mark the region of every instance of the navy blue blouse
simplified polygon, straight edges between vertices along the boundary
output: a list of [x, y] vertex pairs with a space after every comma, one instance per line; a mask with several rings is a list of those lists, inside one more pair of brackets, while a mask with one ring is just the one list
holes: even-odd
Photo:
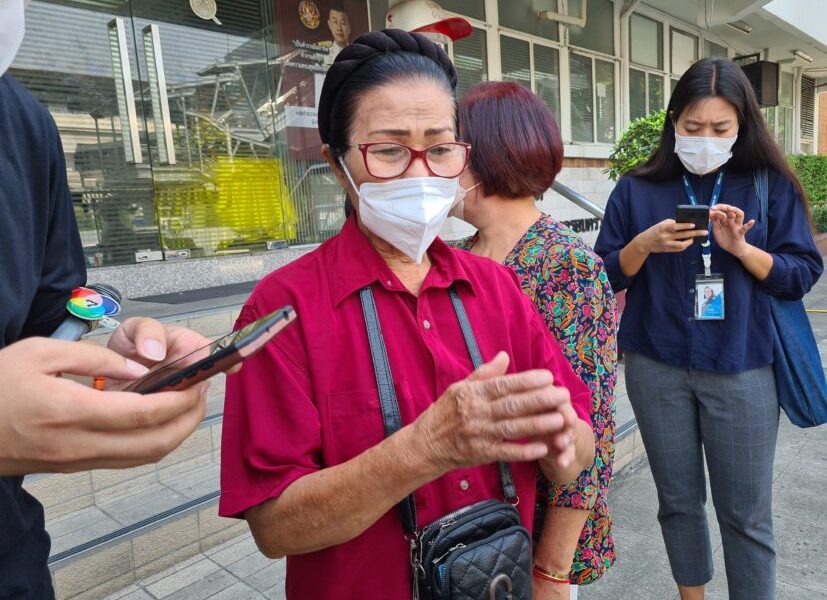
[[[769, 171], [769, 221], [756, 223], [746, 236], [748, 243], [758, 245], [762, 228], [769, 226], [766, 251], [773, 255], [773, 267], [765, 281], [759, 281], [745, 269], [738, 259], [716, 245], [713, 234], [711, 243], [712, 273], [724, 273], [725, 279], [726, 319], [721, 321], [694, 321], [695, 275], [704, 273], [700, 244], [694, 244], [681, 253], [654, 253], [649, 255], [640, 271], [630, 279], [623, 274], [619, 261], [619, 253], [635, 236], [665, 219], [674, 219], [677, 205], [689, 203], [680, 178], [657, 182], [629, 176], [620, 179], [610, 198], [594, 250], [603, 258], [614, 292], [627, 289], [626, 302], [619, 330], [619, 347], [677, 367], [724, 373], [735, 373], [769, 365], [773, 360], [772, 342], [767, 325], [770, 318], [768, 294], [787, 299], [801, 299], [811, 288], [823, 272], [823, 263], [814, 241], [800, 196], [791, 180], [777, 172]], [[745, 222], [758, 218], [759, 206], [751, 172], [727, 171], [719, 202], [741, 208], [745, 213]], [[709, 203], [715, 175], [698, 176], [689, 174], [689, 179], [700, 203]]]

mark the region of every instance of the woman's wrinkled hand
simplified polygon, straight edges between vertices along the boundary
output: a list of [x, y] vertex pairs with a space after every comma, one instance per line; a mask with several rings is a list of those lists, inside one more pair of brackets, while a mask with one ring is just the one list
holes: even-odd
[[568, 389], [554, 385], [553, 375], [548, 370], [532, 370], [514, 374], [505, 374], [510, 360], [505, 352], [500, 352], [494, 359], [479, 368], [467, 378], [450, 386], [440, 398], [415, 421], [416, 434], [413, 439], [420, 440], [422, 452], [440, 472], [500, 461], [516, 462], [537, 460], [558, 452], [557, 447], [566, 447], [555, 438], [568, 439], [577, 417], [571, 406]]

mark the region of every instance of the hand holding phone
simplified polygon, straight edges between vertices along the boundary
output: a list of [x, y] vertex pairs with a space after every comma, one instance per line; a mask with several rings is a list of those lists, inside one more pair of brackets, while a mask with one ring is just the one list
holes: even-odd
[[248, 325], [237, 331], [229, 334], [173, 362], [156, 366], [141, 378], [132, 382], [125, 390], [143, 394], [186, 389], [219, 373], [227, 370], [259, 351], [276, 335], [297, 318], [292, 306], [285, 306]]
[[[710, 207], [707, 205], [677, 205], [675, 221], [678, 223], [693, 223], [696, 230], [700, 230], [707, 231], [709, 224], [709, 213]], [[695, 243], [701, 243], [704, 239], [700, 237], [695, 237]]]

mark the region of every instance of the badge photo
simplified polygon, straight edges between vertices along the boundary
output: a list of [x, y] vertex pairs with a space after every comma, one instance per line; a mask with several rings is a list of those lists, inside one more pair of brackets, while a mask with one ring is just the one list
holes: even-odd
[[725, 304], [724, 281], [722, 276], [713, 275], [712, 277], [700, 276], [696, 278], [695, 289], [696, 289], [695, 298], [696, 302], [695, 311], [695, 320], [723, 320], [725, 317]]

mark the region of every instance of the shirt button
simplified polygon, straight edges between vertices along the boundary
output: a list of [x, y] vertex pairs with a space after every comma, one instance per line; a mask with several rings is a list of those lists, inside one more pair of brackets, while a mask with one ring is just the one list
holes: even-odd
[[429, 321], [428, 320], [424, 320], [423, 323], [423, 328], [427, 330], [431, 328], [431, 325]]
[[469, 488], [469, 483], [467, 480], [463, 479], [462, 481], [461, 479], [459, 486], [462, 491], [467, 491]]
[[693, 323], [694, 319], [693, 317], [689, 317], [688, 320], [689, 323]]
[[690, 294], [694, 294], [695, 293], [695, 289], [694, 288], [690, 288], [689, 292]]

